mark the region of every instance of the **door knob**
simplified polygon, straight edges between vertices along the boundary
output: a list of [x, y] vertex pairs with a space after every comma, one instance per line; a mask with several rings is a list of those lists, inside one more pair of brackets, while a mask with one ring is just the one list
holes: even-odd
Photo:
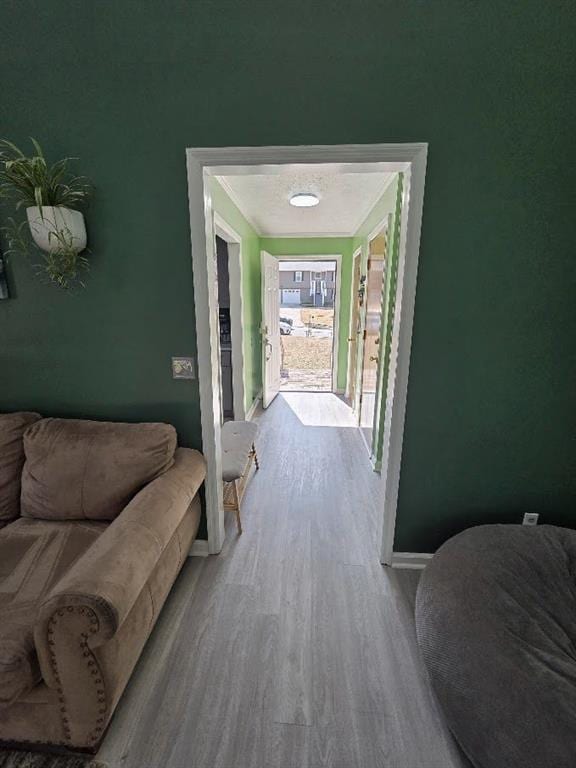
[[369, 359], [370, 361], [374, 361], [377, 362], [379, 358], [377, 357], [379, 356], [370, 356]]

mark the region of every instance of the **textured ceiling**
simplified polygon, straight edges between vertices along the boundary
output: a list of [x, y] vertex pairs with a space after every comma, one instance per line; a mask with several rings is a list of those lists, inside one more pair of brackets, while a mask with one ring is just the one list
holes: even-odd
[[[232, 175], [216, 177], [232, 199], [261, 236], [352, 236], [382, 193], [392, 174], [383, 172], [365, 173], [343, 173], [338, 170], [307, 166], [303, 169], [295, 168], [277, 175]], [[321, 202], [313, 208], [295, 208], [289, 204], [290, 196], [299, 192], [312, 192], [319, 196]]]

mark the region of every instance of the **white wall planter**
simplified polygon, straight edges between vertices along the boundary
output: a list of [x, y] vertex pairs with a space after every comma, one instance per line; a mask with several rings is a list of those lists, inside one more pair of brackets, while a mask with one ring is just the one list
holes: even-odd
[[27, 207], [26, 212], [32, 236], [37, 246], [46, 252], [55, 253], [60, 249], [63, 237], [67, 245], [71, 245], [77, 252], [83, 251], [87, 244], [87, 236], [84, 218], [81, 212], [61, 206], [43, 206], [41, 214], [39, 207]]

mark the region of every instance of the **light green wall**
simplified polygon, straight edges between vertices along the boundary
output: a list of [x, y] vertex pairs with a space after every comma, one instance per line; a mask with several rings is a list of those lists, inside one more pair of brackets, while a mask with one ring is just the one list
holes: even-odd
[[242, 238], [242, 291], [244, 330], [244, 341], [243, 345], [244, 361], [245, 407], [248, 410], [259, 393], [262, 385], [260, 329], [261, 319], [261, 294], [260, 290], [261, 270], [259, 237], [237, 207], [214, 178], [209, 176], [208, 184], [214, 209]]
[[298, 257], [303, 256], [330, 255], [341, 254], [341, 288], [339, 322], [339, 333], [337, 379], [337, 389], [343, 391], [346, 386], [347, 365], [348, 357], [348, 338], [350, 314], [350, 288], [352, 269], [352, 257], [353, 251], [351, 238], [261, 238], [260, 243], [262, 249], [267, 251], [274, 256], [291, 256]]
[[242, 289], [244, 328], [244, 359], [245, 407], [249, 409], [262, 387], [261, 350], [261, 267], [260, 250], [266, 250], [274, 256], [341, 255], [341, 286], [338, 365], [337, 370], [337, 387], [344, 391], [346, 384], [349, 321], [350, 315], [350, 287], [352, 264], [352, 238], [260, 238], [235, 204], [214, 177], [207, 177], [214, 210], [242, 237]]

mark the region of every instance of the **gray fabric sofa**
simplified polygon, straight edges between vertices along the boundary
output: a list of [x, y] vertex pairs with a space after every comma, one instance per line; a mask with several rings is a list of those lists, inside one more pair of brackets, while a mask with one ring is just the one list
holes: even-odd
[[418, 642], [433, 687], [452, 732], [475, 768], [576, 768], [576, 530], [547, 526], [488, 525], [469, 529], [443, 544], [422, 576], [417, 593], [416, 618]]

